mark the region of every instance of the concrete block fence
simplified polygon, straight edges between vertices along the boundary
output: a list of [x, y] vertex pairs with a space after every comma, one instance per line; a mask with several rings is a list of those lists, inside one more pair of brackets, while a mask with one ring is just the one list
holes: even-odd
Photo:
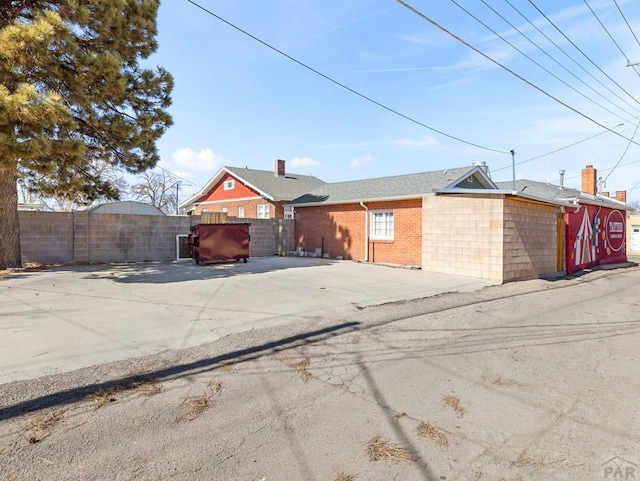
[[[87, 212], [24, 212], [19, 212], [22, 258], [23, 263], [39, 263], [43, 264], [60, 263], [123, 262], [169, 260], [176, 259], [176, 236], [189, 234], [191, 226], [200, 222], [200, 216], [154, 216], [123, 214], [94, 214]], [[294, 221], [289, 219], [240, 219], [230, 218], [229, 222], [250, 222], [251, 256], [284, 255], [295, 248]]]

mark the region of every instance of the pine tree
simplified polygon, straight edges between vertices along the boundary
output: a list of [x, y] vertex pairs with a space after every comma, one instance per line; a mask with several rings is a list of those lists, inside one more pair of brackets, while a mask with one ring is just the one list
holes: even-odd
[[102, 196], [117, 197], [117, 191], [90, 166], [96, 158], [136, 174], [154, 166], [159, 159], [155, 143], [171, 123], [168, 110], [173, 82], [171, 75], [159, 66], [153, 70], [139, 65], [156, 50], [156, 17], [160, 0], [2, 0], [0, 10], [0, 269], [20, 266], [20, 248], [17, 206], [17, 180], [19, 175], [30, 175], [30, 185], [43, 194], [73, 197], [79, 192], [88, 200]]

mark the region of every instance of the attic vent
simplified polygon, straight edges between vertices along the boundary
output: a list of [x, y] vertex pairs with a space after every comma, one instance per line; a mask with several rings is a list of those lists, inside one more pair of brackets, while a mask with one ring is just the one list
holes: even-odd
[[466, 178], [466, 182], [468, 183], [472, 183], [473, 181], [473, 176], [469, 176]]

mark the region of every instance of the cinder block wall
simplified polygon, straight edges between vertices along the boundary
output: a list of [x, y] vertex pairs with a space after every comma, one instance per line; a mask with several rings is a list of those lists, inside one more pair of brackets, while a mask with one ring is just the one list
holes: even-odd
[[[156, 260], [171, 260], [176, 258], [176, 234], [189, 234], [191, 225], [198, 224], [200, 216], [155, 216], [120, 214], [91, 214], [87, 212], [62, 213], [58, 212], [19, 212], [22, 255], [22, 263], [122, 262]], [[236, 219], [237, 222], [251, 221], [251, 256], [283, 255], [294, 249], [294, 221], [290, 219]]]
[[176, 258], [176, 244], [175, 239], [177, 234], [188, 234], [191, 223], [198, 219], [187, 216], [156, 216], [117, 214], [89, 214], [87, 218], [88, 222], [88, 254], [87, 262], [115, 262], [161, 260], [171, 260]]
[[558, 207], [514, 198], [506, 198], [504, 206], [504, 267], [503, 280], [506, 281], [535, 278], [547, 274], [557, 273], [557, 216], [560, 211]]
[[27, 263], [32, 262], [52, 264], [73, 262], [74, 248], [74, 214], [69, 212], [40, 212], [20, 211], [19, 217], [21, 240], [22, 262]]
[[504, 196], [487, 196], [471, 194], [449, 195], [427, 196], [423, 198], [422, 249], [422, 270], [427, 271], [481, 278], [496, 282], [503, 282], [503, 247], [504, 239], [503, 232]]
[[250, 246], [250, 256], [255, 257], [278, 255], [286, 255], [295, 249], [295, 241], [294, 237], [295, 227], [295, 221], [292, 219], [252, 219], [229, 217], [229, 223], [250, 223], [249, 233], [251, 237]]

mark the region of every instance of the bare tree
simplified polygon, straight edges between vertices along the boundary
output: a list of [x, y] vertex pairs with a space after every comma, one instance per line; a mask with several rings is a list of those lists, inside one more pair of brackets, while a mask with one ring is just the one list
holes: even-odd
[[20, 172], [18, 180], [18, 189], [19, 197], [23, 202], [44, 204], [48, 209], [58, 211], [71, 211], [80, 207], [84, 207], [115, 199], [120, 199], [129, 190], [129, 186], [122, 174], [121, 170], [103, 158], [86, 156], [86, 164], [83, 169], [87, 176], [93, 178], [99, 178], [103, 186], [100, 193], [94, 191], [94, 187], [88, 183], [83, 188], [65, 192], [61, 191], [42, 191], [39, 175], [32, 172]]
[[180, 181], [163, 170], [151, 170], [145, 172], [138, 177], [139, 182], [132, 185], [129, 192], [134, 199], [154, 205], [165, 213], [173, 213], [177, 212], [178, 198], [178, 192], [180, 188]]

